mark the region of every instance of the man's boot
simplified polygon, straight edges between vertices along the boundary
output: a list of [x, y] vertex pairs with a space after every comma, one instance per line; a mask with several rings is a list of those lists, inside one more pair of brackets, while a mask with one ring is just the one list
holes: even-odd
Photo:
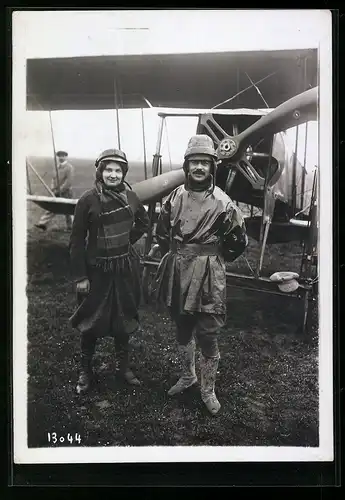
[[167, 395], [172, 396], [181, 393], [185, 390], [193, 385], [197, 382], [197, 378], [195, 370], [195, 349], [196, 347], [194, 338], [185, 346], [179, 345], [180, 358], [182, 362], [182, 375], [175, 385], [170, 388]]
[[129, 351], [127, 348], [126, 350], [122, 350], [116, 353], [119, 360], [119, 371], [120, 375], [127, 383], [131, 385], [138, 386], [140, 385], [140, 381], [135, 375], [130, 368], [129, 361]]
[[219, 361], [219, 357], [206, 357], [201, 355], [200, 359], [201, 379], [201, 397], [209, 412], [214, 415], [218, 412], [221, 406], [216, 396], [215, 391], [215, 384], [217, 372]]

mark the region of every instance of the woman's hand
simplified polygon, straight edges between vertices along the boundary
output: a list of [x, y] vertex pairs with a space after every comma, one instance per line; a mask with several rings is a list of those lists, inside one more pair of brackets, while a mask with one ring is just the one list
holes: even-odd
[[90, 283], [88, 279], [86, 278], [77, 283], [76, 285], [76, 289], [78, 293], [82, 293], [86, 294], [89, 293], [90, 287]]

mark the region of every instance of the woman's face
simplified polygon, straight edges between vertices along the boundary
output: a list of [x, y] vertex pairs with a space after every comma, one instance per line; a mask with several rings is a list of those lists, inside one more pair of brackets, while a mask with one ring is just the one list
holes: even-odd
[[103, 181], [105, 185], [109, 187], [113, 187], [117, 186], [122, 182], [123, 178], [123, 172], [120, 164], [114, 161], [109, 161], [103, 170], [102, 175]]

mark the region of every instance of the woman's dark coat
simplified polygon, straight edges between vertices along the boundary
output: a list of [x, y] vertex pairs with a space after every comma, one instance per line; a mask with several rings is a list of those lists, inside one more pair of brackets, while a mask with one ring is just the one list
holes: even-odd
[[125, 193], [133, 214], [133, 223], [132, 228], [128, 234], [128, 254], [116, 259], [113, 271], [106, 271], [96, 266], [97, 250], [97, 238], [100, 226], [101, 203], [96, 189], [93, 188], [82, 195], [76, 206], [72, 231], [69, 244], [72, 276], [75, 283], [88, 278], [90, 282], [90, 291], [83, 299], [71, 319], [72, 326], [83, 333], [91, 333], [97, 336], [112, 336], [119, 332], [127, 331], [129, 333], [138, 327], [138, 310], [141, 295], [139, 263], [139, 257], [132, 245], [148, 230], [148, 216], [145, 209], [134, 192], [126, 189]]

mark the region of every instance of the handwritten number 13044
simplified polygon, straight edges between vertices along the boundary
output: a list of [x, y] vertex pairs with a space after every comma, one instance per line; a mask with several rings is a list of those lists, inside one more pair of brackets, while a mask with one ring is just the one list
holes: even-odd
[[67, 442], [71, 444], [76, 443], [80, 444], [81, 443], [81, 439], [80, 434], [76, 433], [73, 435], [69, 433], [65, 436], [61, 435], [62, 436], [58, 436], [56, 432], [52, 432], [52, 433], [48, 432], [47, 436], [49, 444], [50, 443], [56, 444], [58, 443], [62, 443], [60, 444]]

